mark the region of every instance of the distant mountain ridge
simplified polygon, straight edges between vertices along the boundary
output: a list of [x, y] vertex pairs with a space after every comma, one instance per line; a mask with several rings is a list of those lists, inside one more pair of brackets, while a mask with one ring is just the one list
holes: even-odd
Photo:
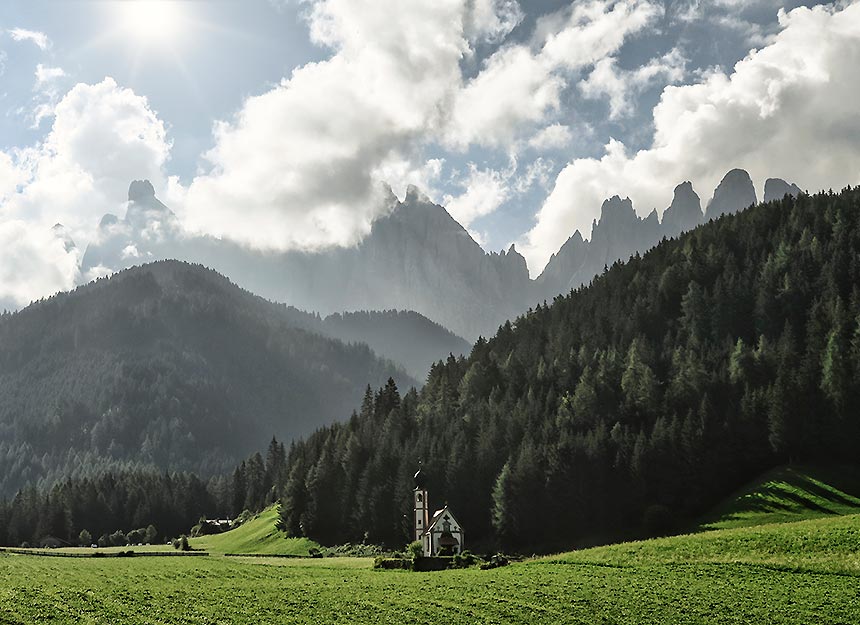
[[[468, 340], [493, 334], [499, 325], [538, 303], [586, 284], [615, 262], [652, 248], [662, 237], [673, 237], [710, 219], [740, 210], [758, 201], [751, 179], [744, 170], [731, 170], [716, 189], [703, 214], [700, 199], [688, 181], [677, 186], [671, 206], [665, 210], [661, 221], [655, 209], [645, 218], [638, 217], [630, 200], [615, 196], [605, 201], [595, 223], [588, 241], [577, 230], [551, 259], [538, 279], [530, 279], [526, 261], [513, 245], [501, 253], [486, 253], [443, 207], [433, 203], [413, 185], [402, 202], [389, 192], [389, 211], [373, 223], [370, 234], [355, 247], [331, 249], [314, 253], [298, 252], [266, 254], [250, 250], [225, 240], [185, 234], [173, 212], [156, 198], [151, 184], [143, 180], [131, 183], [126, 217], [107, 215], [100, 222], [98, 239], [88, 247], [83, 257], [82, 274], [92, 277], [151, 260], [180, 258], [210, 266], [256, 294], [325, 316], [344, 311], [367, 310], [412, 310]], [[801, 189], [778, 179], [769, 179], [765, 191], [766, 199], [798, 194]]]
[[273, 436], [289, 441], [349, 413], [360, 401], [368, 384], [382, 384], [391, 376], [404, 390], [417, 382], [362, 344], [347, 344], [301, 326], [300, 313], [250, 294], [210, 269], [177, 261], [163, 261], [129, 269], [34, 304], [18, 312], [0, 316], [0, 496], [12, 493], [24, 484], [71, 475], [138, 466], [194, 471], [207, 476], [229, 470]]

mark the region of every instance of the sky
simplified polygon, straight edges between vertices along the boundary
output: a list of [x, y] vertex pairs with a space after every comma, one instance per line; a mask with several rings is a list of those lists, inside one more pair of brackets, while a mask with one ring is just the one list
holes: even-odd
[[689, 179], [705, 203], [729, 168], [747, 168], [761, 194], [765, 177], [781, 177], [811, 191], [859, 184], [860, 168], [860, 0], [819, 3], [725, 0], [405, 0], [395, 3], [378, 0], [6, 0], [0, 4], [0, 299], [23, 304], [78, 283], [80, 255], [106, 212], [122, 215], [130, 180], [148, 178], [189, 232], [223, 237], [260, 250], [313, 250], [357, 244], [386, 209], [383, 182], [401, 197], [412, 183], [449, 211], [488, 252], [517, 244], [534, 277], [575, 229], [587, 238], [604, 198], [628, 195], [641, 215], [667, 208], [676, 184]]

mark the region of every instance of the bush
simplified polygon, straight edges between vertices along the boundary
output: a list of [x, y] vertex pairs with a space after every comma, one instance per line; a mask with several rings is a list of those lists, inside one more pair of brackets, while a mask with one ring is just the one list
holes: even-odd
[[453, 558], [453, 566], [456, 568], [466, 568], [472, 566], [478, 562], [478, 558], [468, 550], [456, 555]]
[[309, 551], [309, 556], [312, 558], [324, 558], [323, 554], [319, 549], [315, 548], [310, 548]]
[[156, 543], [158, 537], [158, 533], [156, 528], [154, 525], [150, 524], [146, 529], [144, 533], [144, 542], [147, 544], [152, 544]]
[[127, 540], [128, 544], [139, 544], [144, 542], [145, 529], [136, 529], [131, 531], [127, 535]]
[[78, 542], [79, 546], [84, 547], [89, 547], [92, 543], [93, 540], [91, 534], [84, 528], [80, 533], [78, 538]]
[[423, 557], [424, 553], [423, 546], [422, 542], [416, 540], [409, 544], [406, 548], [407, 557], [414, 561], [418, 560]]
[[98, 540], [97, 543], [98, 547], [103, 548], [109, 547], [111, 543], [110, 542], [110, 538], [107, 534], [103, 534]]
[[109, 536], [110, 545], [115, 546], [124, 546], [128, 544], [128, 540], [125, 534], [120, 530], [118, 530]]
[[189, 544], [187, 536], [183, 535], [179, 541], [178, 540], [179, 546], [178, 548], [182, 551], [186, 551], [186, 552], [191, 550], [191, 548]]
[[491, 557], [489, 561], [485, 563], [480, 566], [481, 570], [487, 570], [496, 568], [508, 565], [509, 561], [507, 557], [502, 554], [496, 554]]
[[244, 509], [238, 516], [231, 524], [231, 529], [235, 529], [246, 522], [258, 516], [247, 509]]

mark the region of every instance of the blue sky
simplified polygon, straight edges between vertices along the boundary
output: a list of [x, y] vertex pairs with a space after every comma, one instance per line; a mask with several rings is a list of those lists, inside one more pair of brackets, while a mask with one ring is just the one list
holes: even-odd
[[[45, 279], [17, 295], [19, 301], [78, 279], [74, 265], [43, 233], [58, 221], [84, 246], [103, 213], [123, 211], [124, 190], [132, 178], [149, 178], [190, 231], [222, 236], [262, 250], [308, 249], [355, 244], [384, 211], [378, 182], [388, 182], [400, 196], [411, 182], [447, 208], [490, 251], [518, 243], [534, 274], [576, 228], [587, 236], [603, 197], [628, 194], [641, 214], [669, 206], [673, 185], [690, 178], [705, 203], [721, 177], [732, 166], [748, 168], [760, 190], [766, 175], [781, 176], [808, 188], [857, 184], [860, 133], [853, 107], [815, 108], [855, 97], [858, 2], [810, 3], [763, 0], [588, 0], [444, 0], [387, 3], [371, 0], [198, 0], [6, 0], [0, 6], [0, 240], [28, 240], [30, 246], [0, 260], [12, 285], [16, 258], [38, 256]], [[785, 147], [792, 144], [818, 155], [814, 166]]]

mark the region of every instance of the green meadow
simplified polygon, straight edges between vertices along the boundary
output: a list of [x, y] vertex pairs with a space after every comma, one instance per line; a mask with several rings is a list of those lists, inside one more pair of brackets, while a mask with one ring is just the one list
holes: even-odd
[[[0, 623], [184, 623], [189, 624], [272, 623], [438, 623], [441, 617], [451, 623], [562, 623], [645, 624], [727, 623], [750, 624], [860, 623], [860, 514], [852, 513], [856, 502], [849, 493], [807, 470], [769, 474], [730, 501], [702, 524], [711, 528], [693, 534], [611, 545], [528, 560], [485, 572], [477, 568], [429, 573], [373, 570], [370, 558], [307, 559], [216, 555], [230, 553], [264, 553], [306, 553], [309, 543], [283, 538], [274, 528], [274, 511], [267, 511], [241, 528], [225, 534], [193, 540], [194, 547], [208, 549], [209, 557], [63, 558], [0, 554]], [[826, 503], [844, 507], [823, 512]]]

